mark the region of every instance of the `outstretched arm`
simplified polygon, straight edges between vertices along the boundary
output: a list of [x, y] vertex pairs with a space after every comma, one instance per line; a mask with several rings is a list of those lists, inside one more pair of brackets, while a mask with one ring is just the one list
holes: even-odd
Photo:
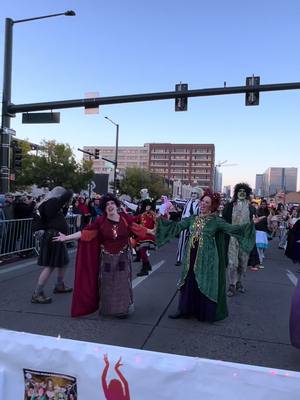
[[189, 228], [193, 222], [195, 218], [194, 216], [190, 216], [192, 217], [185, 218], [178, 222], [174, 221], [165, 220], [161, 218], [158, 218], [157, 221], [156, 234], [157, 244], [159, 247], [167, 243], [182, 231]]
[[122, 373], [119, 369], [122, 366], [121, 361], [121, 356], [120, 358], [116, 364], [115, 366], [115, 370], [123, 385], [124, 385], [125, 393], [125, 400], [130, 400], [129, 386], [127, 381]]
[[109, 361], [106, 353], [104, 356], [104, 358], [105, 366], [103, 370], [102, 377], [102, 385], [105, 396], [107, 399], [108, 392], [107, 381], [106, 383], [107, 374], [109, 367]]
[[75, 240], [79, 240], [81, 237], [81, 231], [79, 231], [73, 234], [67, 235], [66, 235], [60, 232], [59, 232], [58, 236], [54, 237], [53, 236], [53, 241], [56, 242], [65, 242]]

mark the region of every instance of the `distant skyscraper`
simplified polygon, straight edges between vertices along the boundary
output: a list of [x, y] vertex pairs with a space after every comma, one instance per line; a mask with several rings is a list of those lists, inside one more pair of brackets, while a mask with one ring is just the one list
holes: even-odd
[[254, 194], [257, 196], [262, 196], [263, 194], [263, 174], [256, 174], [255, 187]]
[[226, 198], [229, 198], [231, 195], [231, 186], [229, 185], [225, 186], [224, 185], [223, 192], [226, 196]]
[[297, 190], [297, 168], [286, 168], [272, 167], [267, 169], [263, 175], [262, 190], [262, 196], [272, 196], [279, 192], [292, 192]]
[[218, 167], [215, 167], [214, 184], [214, 191], [219, 192], [223, 191], [222, 190], [222, 174], [219, 170]]

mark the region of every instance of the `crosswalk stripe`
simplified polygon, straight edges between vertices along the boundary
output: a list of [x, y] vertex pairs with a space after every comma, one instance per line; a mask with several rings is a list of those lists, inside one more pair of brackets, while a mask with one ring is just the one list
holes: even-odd
[[132, 282], [132, 288], [134, 289], [136, 287], [143, 281], [147, 278], [154, 272], [160, 268], [165, 262], [165, 260], [162, 260], [153, 266], [152, 267], [152, 271], [149, 272], [149, 275], [144, 276], [135, 278]]
[[293, 272], [287, 269], [287, 275], [288, 277], [294, 285], [295, 286], [297, 285], [298, 279], [294, 274]]

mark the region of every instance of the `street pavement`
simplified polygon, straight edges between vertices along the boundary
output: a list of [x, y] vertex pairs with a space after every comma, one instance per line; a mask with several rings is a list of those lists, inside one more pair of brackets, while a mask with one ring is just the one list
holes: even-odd
[[[31, 304], [30, 300], [40, 269], [36, 264], [36, 258], [24, 260], [0, 266], [0, 328], [46, 335], [154, 351], [200, 357], [291, 370], [300, 371], [300, 351], [290, 345], [288, 328], [291, 297], [297, 281], [297, 267], [285, 257], [282, 250], [278, 249], [278, 238], [274, 238], [270, 243], [264, 264], [265, 268], [256, 272], [248, 271], [245, 284], [247, 290], [245, 294], [240, 294], [228, 299], [230, 316], [225, 320], [214, 323], [202, 323], [194, 319], [170, 320], [167, 315], [176, 311], [178, 299], [176, 285], [180, 272], [180, 267], [174, 267], [177, 244], [176, 240], [151, 254], [151, 262], [154, 267], [152, 272], [147, 278], [134, 278], [134, 284], [135, 313], [125, 320], [105, 317], [99, 317], [98, 313], [80, 318], [70, 318], [71, 294], [53, 294], [53, 303], [46, 305]], [[70, 249], [71, 260], [66, 277], [66, 284], [72, 285], [74, 274], [74, 262], [76, 249]], [[50, 294], [53, 288], [55, 277], [53, 276], [45, 292]], [[133, 263], [134, 277], [141, 266], [137, 263]]]

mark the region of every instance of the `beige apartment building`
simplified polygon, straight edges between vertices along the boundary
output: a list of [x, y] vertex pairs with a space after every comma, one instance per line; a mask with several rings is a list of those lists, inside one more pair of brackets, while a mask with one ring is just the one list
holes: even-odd
[[[122, 175], [127, 167], [137, 167], [141, 168], [148, 169], [149, 161], [149, 147], [146, 143], [144, 146], [118, 146], [118, 169]], [[85, 146], [83, 149], [90, 152], [94, 154], [96, 149], [99, 150], [99, 158], [100, 159], [96, 160], [92, 157], [94, 173], [100, 173], [109, 174], [113, 168], [113, 164], [109, 163], [101, 158], [103, 157], [113, 161], [115, 160], [115, 146]], [[83, 154], [85, 159], [89, 159], [89, 155]]]

